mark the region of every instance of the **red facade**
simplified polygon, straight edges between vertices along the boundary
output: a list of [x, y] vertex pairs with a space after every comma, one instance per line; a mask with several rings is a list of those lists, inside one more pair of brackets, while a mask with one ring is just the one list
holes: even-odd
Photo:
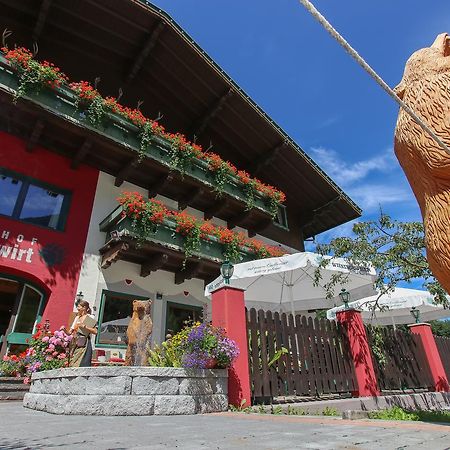
[[26, 141], [0, 131], [0, 145], [1, 167], [68, 191], [71, 196], [64, 230], [59, 231], [0, 216], [0, 275], [12, 275], [31, 283], [47, 294], [47, 301], [42, 320], [50, 319], [52, 329], [67, 323], [67, 319], [73, 307], [83, 256], [98, 176], [98, 171], [90, 167], [82, 165], [75, 170], [70, 167], [71, 160], [37, 146], [30, 152], [26, 150]]

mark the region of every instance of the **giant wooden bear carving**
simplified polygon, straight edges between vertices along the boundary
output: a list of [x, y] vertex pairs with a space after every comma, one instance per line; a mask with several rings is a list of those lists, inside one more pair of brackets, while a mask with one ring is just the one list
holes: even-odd
[[[421, 209], [425, 230], [427, 257], [432, 272], [447, 292], [450, 292], [450, 155], [441, 147], [404, 111], [400, 109], [395, 135], [395, 152], [412, 188]], [[399, 85], [395, 88], [397, 95], [421, 117], [434, 131], [446, 145], [450, 147], [450, 37], [446, 34], [441, 34], [436, 39], [432, 46], [415, 52], [407, 61], [403, 77]]]
[[150, 344], [150, 339], [153, 326], [150, 314], [152, 301], [145, 301], [133, 300], [133, 313], [127, 329], [127, 336], [128, 346], [125, 361], [125, 365], [132, 366], [144, 366], [148, 365], [147, 360], [147, 348]]

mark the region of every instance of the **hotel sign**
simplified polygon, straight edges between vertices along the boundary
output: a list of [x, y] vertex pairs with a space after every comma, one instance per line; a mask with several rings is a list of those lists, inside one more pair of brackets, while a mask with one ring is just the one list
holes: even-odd
[[0, 259], [6, 259], [25, 262], [23, 263], [32, 263], [32, 259], [35, 252], [35, 246], [38, 240], [37, 238], [33, 237], [29, 240], [26, 240], [23, 234], [12, 235], [9, 230], [3, 230], [0, 235]]

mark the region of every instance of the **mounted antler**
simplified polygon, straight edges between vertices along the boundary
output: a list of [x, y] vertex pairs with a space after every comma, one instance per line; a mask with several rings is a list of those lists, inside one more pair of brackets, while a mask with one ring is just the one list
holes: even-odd
[[116, 100], [118, 102], [121, 98], [123, 96], [123, 92], [122, 88], [119, 88], [119, 93]]
[[33, 57], [36, 57], [38, 53], [39, 50], [37, 42], [34, 42], [33, 45]]
[[7, 47], [6, 40], [13, 32], [5, 28], [2, 34], [2, 47]]
[[144, 101], [142, 100], [138, 100], [137, 104], [137, 108], [135, 109], [140, 110], [140, 108], [144, 103]]
[[94, 81], [94, 89], [97, 89], [97, 87], [101, 80], [101, 77], [96, 77]]
[[158, 117], [156, 119], [152, 119], [157, 122], [163, 118], [164, 117], [162, 113], [161, 115], [161, 112], [158, 112]]

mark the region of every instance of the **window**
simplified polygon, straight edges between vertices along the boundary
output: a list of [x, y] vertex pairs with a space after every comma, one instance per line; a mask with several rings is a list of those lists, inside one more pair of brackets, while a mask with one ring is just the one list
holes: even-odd
[[127, 328], [132, 316], [133, 308], [133, 300], [149, 300], [147, 298], [112, 292], [104, 291], [100, 308], [98, 332], [96, 342], [99, 345], [103, 345], [126, 346]]
[[166, 327], [166, 334], [174, 335], [180, 331], [188, 324], [192, 322], [201, 321], [203, 316], [203, 307], [182, 304], [167, 302]]
[[284, 228], [288, 229], [288, 225], [286, 208], [284, 205], [280, 205], [277, 210], [277, 212], [274, 218], [274, 223]]
[[58, 230], [62, 230], [65, 224], [70, 196], [68, 192], [40, 182], [31, 179], [25, 176], [11, 172], [0, 167], [0, 214], [4, 215], [30, 223]]

